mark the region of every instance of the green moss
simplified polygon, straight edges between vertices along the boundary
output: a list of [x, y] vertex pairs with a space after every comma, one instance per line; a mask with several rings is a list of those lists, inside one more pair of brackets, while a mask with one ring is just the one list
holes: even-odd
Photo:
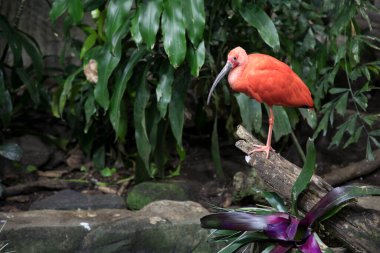
[[128, 193], [126, 201], [127, 203], [127, 207], [132, 210], [138, 210], [150, 203], [159, 200], [171, 200], [184, 201], [189, 200], [188, 195], [184, 188], [177, 184], [172, 183], [152, 182], [144, 182], [137, 185]]

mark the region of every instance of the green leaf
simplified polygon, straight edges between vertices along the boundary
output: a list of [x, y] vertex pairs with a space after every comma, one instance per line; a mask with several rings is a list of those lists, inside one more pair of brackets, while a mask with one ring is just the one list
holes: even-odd
[[149, 163], [151, 151], [151, 145], [148, 136], [146, 126], [146, 108], [148, 104], [150, 95], [146, 79], [148, 68], [147, 65], [140, 77], [133, 108], [134, 112], [134, 117], [135, 137], [138, 153], [143, 163], [145, 171], [152, 178], [152, 172], [150, 168]]
[[153, 155], [154, 157], [154, 161], [157, 166], [158, 170], [158, 176], [162, 178], [165, 176], [165, 165], [168, 160], [169, 156], [170, 157], [167, 146], [167, 135], [168, 125], [169, 125], [167, 121], [162, 121], [162, 120], [158, 123], [157, 130], [156, 143]]
[[344, 116], [345, 113], [347, 108], [348, 94], [350, 93], [346, 92], [339, 98], [339, 99], [336, 104], [335, 107], [336, 110], [339, 115]]
[[104, 3], [104, 0], [84, 0], [83, 3], [84, 1], [83, 6], [84, 4], [84, 10], [90, 12], [90, 11], [94, 11], [94, 10], [98, 11], [97, 9], [101, 7]]
[[140, 4], [139, 7], [138, 21], [140, 34], [143, 40], [147, 45], [148, 49], [152, 50], [154, 46], [156, 40], [156, 36], [159, 26], [160, 17], [162, 9], [162, 4], [163, 0], [148, 0], [150, 1], [145, 1]]
[[43, 72], [43, 62], [42, 55], [39, 49], [34, 41], [26, 34], [20, 32], [20, 33], [15, 34], [14, 38], [21, 42], [22, 46], [30, 57], [31, 58], [34, 69], [36, 75], [36, 79], [40, 80], [42, 78]]
[[54, 0], [52, 7], [49, 13], [50, 18], [54, 24], [56, 20], [56, 19], [64, 13], [67, 9], [67, 2], [70, 2], [66, 0]]
[[144, 49], [134, 50], [123, 72], [120, 77], [116, 79], [115, 85], [114, 92], [111, 99], [110, 106], [110, 120], [113, 127], [115, 131], [117, 136], [120, 140], [124, 140], [127, 128], [126, 121], [126, 115], [122, 115], [123, 110], [123, 106], [125, 106], [125, 102], [122, 100], [129, 80], [133, 74], [133, 70], [135, 66], [140, 59], [146, 55], [147, 51]]
[[372, 127], [374, 123], [378, 120], [378, 116], [377, 115], [373, 115], [369, 114], [370, 115], [362, 115], [362, 118], [366, 124], [367, 124], [371, 127]]
[[186, 45], [185, 29], [184, 18], [182, 12], [182, 0], [164, 0], [163, 8], [162, 21], [162, 26], [163, 42], [165, 51], [169, 58], [171, 64], [175, 69], [185, 60], [187, 46]]
[[65, 1], [67, 2], [67, 6], [68, 12], [71, 17], [73, 22], [76, 24], [82, 19], [83, 15], [83, 1], [81, 0], [68, 0], [70, 1]]
[[288, 212], [287, 208], [284, 203], [284, 202], [280, 196], [276, 193], [275, 192], [271, 192], [255, 189], [254, 189], [256, 193], [257, 193], [263, 196], [270, 205], [278, 211], [281, 212]]
[[332, 147], [334, 145], [339, 146], [340, 143], [343, 137], [345, 131], [347, 127], [347, 124], [342, 124], [339, 129], [335, 134], [332, 139], [331, 143], [330, 143], [329, 147]]
[[355, 63], [359, 63], [360, 61], [359, 53], [360, 55], [359, 48], [359, 40], [357, 39], [352, 39], [350, 45], [350, 56], [352, 56]]
[[13, 105], [11, 96], [9, 90], [6, 89], [4, 79], [3, 72], [1, 68], [0, 71], [0, 118], [3, 125], [7, 127], [10, 123], [13, 110]]
[[5, 38], [6, 39], [8, 44], [12, 51], [13, 57], [13, 65], [21, 67], [22, 65], [22, 56], [21, 58], [22, 50], [22, 46], [21, 42], [17, 39], [18, 35], [18, 34], [12, 27], [4, 16], [0, 15], [0, 24], [1, 36]]
[[242, 125], [246, 128], [248, 132], [252, 132], [252, 126], [256, 132], [259, 132], [261, 128], [262, 124], [262, 115], [261, 104], [242, 93], [236, 93], [235, 96], [236, 99], [240, 110], [240, 115], [242, 119]]
[[353, 143], [357, 143], [361, 135], [362, 131], [364, 128], [363, 124], [362, 126], [361, 126], [357, 129], [356, 129], [354, 134], [352, 135], [351, 136], [346, 142], [343, 147], [344, 148], [345, 148], [351, 144]]
[[313, 129], [315, 129], [317, 125], [317, 116], [315, 110], [312, 109], [300, 108], [298, 109], [304, 119], [306, 119], [307, 122], [309, 126]]
[[371, 143], [369, 137], [367, 140], [366, 155], [367, 160], [372, 161], [374, 160], [374, 155], [371, 147]]
[[91, 32], [84, 42], [80, 53], [80, 58], [82, 59], [86, 52], [94, 46], [98, 37], [96, 32], [94, 31], [92, 32]]
[[273, 106], [273, 111], [275, 123], [274, 122], [273, 130], [275, 141], [277, 141], [283, 136], [288, 135], [292, 131], [288, 116], [284, 108], [279, 106]]
[[32, 79], [28, 73], [22, 68], [16, 68], [16, 72], [19, 77], [21, 80], [26, 86], [30, 95], [31, 99], [33, 100], [34, 104], [38, 105], [40, 101], [40, 91], [39, 86], [37, 80]]
[[366, 111], [368, 104], [368, 100], [366, 96], [362, 93], [357, 93], [359, 94], [355, 94], [354, 99], [355, 102], [360, 106], [362, 110]]
[[380, 129], [376, 130], [373, 130], [369, 132], [369, 135], [372, 136], [380, 136]]
[[316, 37], [312, 29], [313, 28], [309, 28], [305, 37], [304, 38], [302, 46], [302, 48], [305, 52], [309, 50], [314, 50], [316, 45]]
[[114, 168], [105, 167], [104, 169], [100, 170], [101, 175], [104, 177], [110, 177], [117, 173], [117, 169], [113, 167]]
[[140, 45], [142, 42], [142, 37], [139, 28], [139, 21], [138, 23], [139, 17], [139, 12], [140, 8], [138, 8], [135, 13], [131, 21], [131, 28], [130, 26], [131, 35], [137, 46], [141, 46]]
[[234, 240], [232, 241], [226, 246], [217, 252], [220, 253], [231, 253], [236, 252], [245, 245], [257, 241], [266, 240], [267, 238], [263, 233], [257, 232], [244, 232], [238, 237]]
[[240, 9], [242, 4], [243, 0], [232, 0], [231, 7], [232, 5], [233, 10], [235, 10], [235, 11]]
[[380, 148], [380, 143], [375, 137], [371, 136], [369, 136], [369, 138], [374, 145], [376, 145], [377, 148]]
[[350, 91], [349, 90], [348, 88], [331, 88], [329, 91], [330, 94], [336, 94], [346, 92]]
[[92, 117], [97, 111], [97, 109], [95, 105], [95, 99], [92, 91], [88, 95], [86, 100], [84, 104], [84, 108], [86, 124], [85, 123], [84, 133], [88, 133], [88, 130], [91, 125], [92, 121]]
[[161, 119], [160, 113], [157, 108], [158, 107], [152, 106], [150, 106], [148, 110], [146, 115], [147, 121], [147, 131], [148, 135], [151, 145], [152, 148], [151, 151], [153, 155], [156, 151], [157, 141], [163, 133], [158, 131], [159, 124]]
[[65, 107], [67, 99], [69, 99], [71, 95], [72, 85], [73, 82], [75, 78], [82, 70], [82, 68], [78, 68], [78, 70], [68, 76], [65, 81], [63, 85], [63, 87], [59, 100], [59, 113], [61, 117], [63, 115], [63, 111]]
[[272, 251], [275, 247], [274, 245], [269, 245], [271, 246], [267, 246], [261, 253], [271, 253]]
[[225, 177], [221, 163], [221, 159], [219, 147], [218, 133], [217, 124], [217, 118], [215, 114], [215, 116], [212, 133], [211, 140], [211, 153], [212, 157], [215, 167], [217, 179], [222, 181], [223, 179], [224, 181]]
[[338, 50], [336, 54], [335, 55], [334, 61], [334, 65], [338, 65], [336, 64], [344, 57], [346, 53], [346, 49], [345, 45], [342, 45], [338, 47]]
[[354, 135], [353, 134], [356, 128], [356, 123], [358, 116], [358, 114], [355, 114], [346, 121], [347, 126], [346, 130], [350, 135]]
[[197, 77], [199, 75], [199, 71], [203, 64], [204, 64], [205, 58], [205, 47], [204, 42], [203, 40], [195, 51], [191, 45], [188, 49], [188, 60], [190, 65], [191, 73], [192, 75]]
[[160, 75], [159, 83], [158, 84], [156, 88], [156, 90], [157, 106], [161, 116], [162, 119], [166, 116], [168, 104], [170, 103], [172, 95], [172, 89], [174, 77], [174, 70], [172, 66], [170, 65], [168, 61], [165, 61], [161, 66], [159, 71]]
[[274, 51], [278, 51], [280, 48], [280, 43], [278, 33], [276, 28], [270, 17], [256, 4], [247, 4], [246, 6], [240, 9], [240, 13], [247, 23], [248, 23], [254, 27], [258, 30], [259, 34], [266, 44], [270, 46]]
[[190, 82], [190, 76], [188, 72], [182, 73], [176, 77], [173, 88], [172, 93], [172, 97], [171, 101], [169, 105], [169, 118], [172, 131], [178, 145], [178, 146], [182, 147], [182, 136], [184, 121], [184, 111], [185, 105], [184, 105], [187, 88]]
[[121, 45], [116, 45], [114, 55], [111, 51], [109, 43], [107, 46], [100, 48], [96, 48], [96, 50], [99, 50], [97, 55], [95, 58], [98, 64], [98, 81], [95, 86], [94, 92], [95, 100], [106, 110], [108, 109], [110, 101], [109, 100], [108, 82], [109, 78], [119, 62], [121, 57]]
[[323, 116], [319, 123], [319, 124], [313, 135], [313, 138], [316, 138], [321, 131], [323, 131], [323, 135], [325, 136], [327, 132], [328, 125], [329, 113], [326, 112]]
[[204, 1], [202, 0], [194, 0], [190, 1], [182, 1], [183, 6], [182, 6], [184, 17], [185, 15], [185, 24], [188, 36], [195, 48], [198, 48], [199, 43], [202, 42], [205, 25], [205, 14]]
[[23, 151], [22, 150], [17, 143], [7, 143], [6, 144], [0, 145], [0, 155], [10, 160], [16, 161], [20, 161], [21, 160]]
[[103, 145], [96, 149], [92, 157], [93, 164], [95, 169], [97, 170], [101, 170], [105, 165], [105, 146]]
[[292, 188], [291, 195], [292, 208], [292, 212], [295, 216], [297, 213], [297, 200], [299, 195], [305, 190], [311, 179], [314, 173], [315, 166], [316, 160], [316, 152], [313, 140], [309, 139], [307, 143], [307, 149], [306, 160], [302, 169], [302, 170], [294, 184]]
[[128, 31], [129, 22], [128, 15], [130, 10], [132, 6], [133, 0], [111, 0], [108, 5], [106, 17], [105, 22], [105, 34], [108, 42], [111, 42], [112, 46], [112, 52], [114, 52], [115, 47]]

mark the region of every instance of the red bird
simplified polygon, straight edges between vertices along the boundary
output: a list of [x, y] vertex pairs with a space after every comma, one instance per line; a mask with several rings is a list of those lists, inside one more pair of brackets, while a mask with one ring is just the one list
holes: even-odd
[[274, 105], [293, 107], [300, 107], [313, 108], [313, 101], [309, 89], [296, 73], [286, 64], [268, 55], [262, 54], [253, 54], [247, 55], [246, 51], [241, 47], [237, 47], [229, 52], [226, 64], [215, 80], [210, 90], [207, 101], [207, 105], [215, 88], [221, 79], [230, 71], [228, 77], [228, 81], [232, 89], [237, 92], [242, 92], [261, 103], [266, 103], [269, 107], [269, 126], [267, 142], [265, 146], [255, 145], [253, 150], [249, 154], [256, 152], [266, 152], [266, 158], [269, 158], [269, 152], [274, 149], [271, 146], [271, 141], [274, 118], [272, 107]]

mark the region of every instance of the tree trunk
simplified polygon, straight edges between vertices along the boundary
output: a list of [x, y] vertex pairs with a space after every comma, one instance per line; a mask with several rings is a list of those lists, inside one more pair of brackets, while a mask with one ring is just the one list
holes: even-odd
[[[343, 243], [348, 248], [355, 252], [379, 252], [380, 248], [380, 212], [375, 210], [363, 208], [355, 204], [351, 204], [333, 217], [322, 223], [329, 234], [333, 235], [337, 239]], [[290, 201], [291, 197], [291, 189], [301, 170], [301, 169], [274, 152], [270, 152], [270, 159], [265, 159], [265, 154], [262, 152], [245, 157], [247, 161], [262, 179], [266, 185], [280, 195], [285, 201]], [[300, 196], [298, 202], [298, 206], [301, 211], [306, 212], [310, 210], [320, 199], [333, 188], [318, 176], [314, 175], [307, 189]], [[262, 144], [242, 127], [242, 126], [238, 126], [236, 134], [240, 140], [236, 142], [236, 146], [246, 154], [251, 150], [254, 144]]]

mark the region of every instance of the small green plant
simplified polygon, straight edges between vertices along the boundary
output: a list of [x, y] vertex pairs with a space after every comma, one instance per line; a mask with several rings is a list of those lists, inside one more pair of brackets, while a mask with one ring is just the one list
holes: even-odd
[[100, 174], [104, 177], [112, 177], [117, 171], [117, 169], [116, 168], [112, 168], [107, 167], [103, 168], [101, 171], [100, 169]]
[[380, 188], [367, 186], [346, 186], [335, 188], [328, 193], [303, 217], [299, 216], [297, 208], [297, 200], [299, 195], [307, 186], [313, 174], [315, 165], [315, 151], [313, 143], [309, 140], [306, 161], [302, 171], [292, 187], [291, 209], [289, 212], [282, 199], [276, 193], [268, 192], [261, 192], [272, 208], [255, 207], [241, 208], [234, 210], [225, 210], [221, 212], [205, 216], [201, 220], [201, 224], [203, 228], [214, 229], [211, 235], [212, 240], [228, 242], [226, 246], [218, 252], [221, 253], [228, 253], [236, 252], [243, 247], [251, 243], [266, 243], [267, 247], [261, 252], [282, 253], [295, 249], [305, 253], [312, 253], [331, 252], [331, 250], [322, 242], [314, 229], [315, 223], [325, 220], [329, 218], [338, 212], [351, 200], [360, 197], [374, 195], [380, 195]]

